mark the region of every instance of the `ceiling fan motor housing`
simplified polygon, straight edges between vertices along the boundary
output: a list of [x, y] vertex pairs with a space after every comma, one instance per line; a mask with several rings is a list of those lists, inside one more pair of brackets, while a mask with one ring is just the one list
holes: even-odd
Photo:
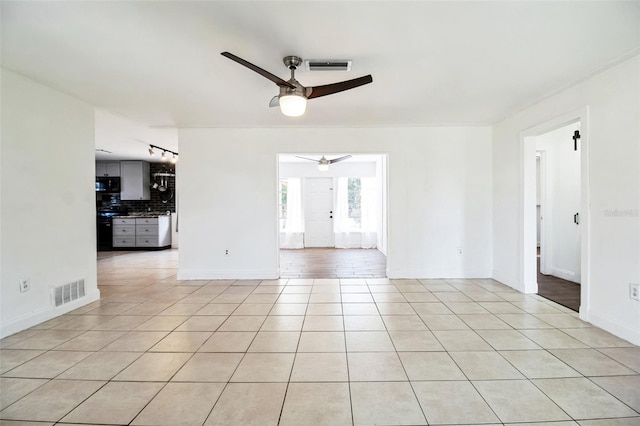
[[290, 69], [297, 69], [302, 63], [302, 58], [301, 58], [297, 56], [284, 56], [283, 61], [286, 67]]
[[280, 92], [279, 96], [293, 95], [307, 97], [307, 89], [294, 79], [287, 81], [295, 86], [295, 88], [288, 87], [283, 85], [279, 86]]

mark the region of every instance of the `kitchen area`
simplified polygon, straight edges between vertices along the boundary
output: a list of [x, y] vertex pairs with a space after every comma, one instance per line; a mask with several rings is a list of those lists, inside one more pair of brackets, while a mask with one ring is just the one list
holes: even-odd
[[175, 164], [167, 162], [154, 163], [137, 160], [130, 161], [96, 161], [96, 173], [95, 184], [96, 196], [97, 252], [124, 250], [128, 251], [141, 250], [162, 250], [177, 247], [176, 183]]

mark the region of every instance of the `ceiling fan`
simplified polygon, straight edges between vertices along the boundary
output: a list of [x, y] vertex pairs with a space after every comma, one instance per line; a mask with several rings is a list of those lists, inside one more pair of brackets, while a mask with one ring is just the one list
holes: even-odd
[[271, 73], [243, 59], [228, 52], [223, 52], [220, 54], [252, 70], [273, 82], [279, 87], [280, 91], [279, 95], [274, 97], [269, 104], [270, 107], [280, 106], [282, 113], [288, 116], [299, 116], [305, 113], [307, 100], [319, 97], [333, 94], [358, 87], [372, 82], [372, 76], [368, 75], [350, 80], [324, 85], [312, 87], [305, 87], [296, 80], [294, 75], [295, 71], [302, 63], [302, 58], [295, 56], [287, 56], [283, 58], [283, 63], [291, 70], [291, 78], [286, 81]]
[[318, 168], [320, 171], [324, 171], [328, 170], [330, 164], [345, 160], [352, 157], [351, 155], [347, 155], [333, 159], [330, 160], [325, 158], [324, 154], [319, 160], [309, 158], [305, 157], [297, 156], [295, 157], [319, 163], [318, 164]]

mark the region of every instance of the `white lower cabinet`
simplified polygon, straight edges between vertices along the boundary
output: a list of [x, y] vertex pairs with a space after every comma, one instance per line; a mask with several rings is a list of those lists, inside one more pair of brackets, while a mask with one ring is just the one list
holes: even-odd
[[113, 247], [136, 247], [136, 243], [135, 238], [134, 236], [128, 237], [130, 236], [114, 236], [113, 239]]
[[113, 220], [113, 247], [117, 248], [136, 247], [162, 248], [171, 246], [171, 216], [163, 216], [154, 217], [115, 217]]

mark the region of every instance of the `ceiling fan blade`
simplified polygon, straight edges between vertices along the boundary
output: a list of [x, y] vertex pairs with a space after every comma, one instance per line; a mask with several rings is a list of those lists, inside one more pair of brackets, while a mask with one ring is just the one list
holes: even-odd
[[270, 100], [269, 104], [269, 107], [278, 107], [279, 105], [279, 96], [275, 96]]
[[295, 157], [299, 158], [312, 161], [317, 163], [320, 161], [318, 160], [305, 157], [297, 156]]
[[351, 155], [345, 155], [345, 156], [330, 160], [329, 161], [330, 164], [345, 160], [352, 157]]
[[239, 57], [228, 52], [222, 52], [221, 55], [226, 57], [246, 67], [268, 79], [274, 83], [279, 86], [284, 86], [292, 88], [296, 87], [292, 84], [265, 70]]
[[336, 83], [321, 86], [311, 87], [311, 93], [306, 97], [309, 99], [315, 98], [332, 94], [347, 90], [361, 86], [372, 82], [372, 76], [370, 75], [365, 76], [354, 79]]

